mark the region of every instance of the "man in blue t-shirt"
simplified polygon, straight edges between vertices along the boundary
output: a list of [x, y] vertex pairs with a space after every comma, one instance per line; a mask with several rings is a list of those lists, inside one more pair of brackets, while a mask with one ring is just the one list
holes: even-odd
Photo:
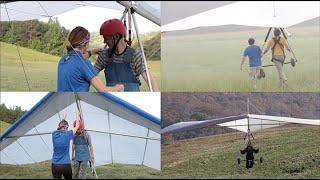
[[249, 74], [252, 79], [252, 84], [255, 89], [256, 87], [256, 80], [262, 78], [260, 77], [264, 77], [264, 73], [262, 69], [261, 68], [262, 63], [261, 60], [262, 55], [261, 57], [262, 52], [259, 46], [255, 45], [254, 42], [255, 42], [254, 38], [249, 38], [248, 42], [249, 44], [249, 45], [244, 51], [242, 60], [240, 65], [240, 69], [242, 72], [243, 68], [243, 64], [247, 56], [249, 57], [250, 74]]
[[74, 135], [78, 129], [79, 129], [80, 125], [79, 121], [76, 121], [76, 125], [72, 130], [68, 130], [69, 124], [68, 126], [68, 122], [65, 120], [66, 116], [58, 125], [58, 126], [57, 130], [52, 133], [53, 150], [52, 163], [51, 170], [52, 168], [52, 174], [54, 179], [62, 179], [62, 175], [65, 179], [72, 179], [72, 172], [70, 156], [70, 142], [73, 138]]

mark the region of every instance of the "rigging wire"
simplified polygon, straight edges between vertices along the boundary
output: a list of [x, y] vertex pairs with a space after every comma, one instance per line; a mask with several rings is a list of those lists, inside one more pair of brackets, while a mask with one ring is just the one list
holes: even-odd
[[[30, 85], [28, 79], [25, 69], [25, 67], [22, 60], [21, 55], [21, 53], [18, 45], [16, 45], [17, 50], [21, 65], [22, 65], [22, 67], [25, 78], [28, 88], [28, 91], [31, 91]], [[8, 12], [6, 5], [5, 3], [4, 5], [6, 12], [6, 13], [8, 17], [9, 23], [11, 28], [13, 28], [12, 25], [11, 19]]]
[[[146, 139], [145, 147], [143, 157], [141, 166], [142, 165], [144, 165], [145, 157], [148, 144], [148, 139]], [[147, 136], [148, 138], [149, 136], [150, 129], [148, 127]]]

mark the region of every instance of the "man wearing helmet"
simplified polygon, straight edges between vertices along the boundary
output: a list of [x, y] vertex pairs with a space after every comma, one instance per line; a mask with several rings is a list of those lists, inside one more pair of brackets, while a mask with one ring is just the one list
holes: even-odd
[[[86, 175], [89, 162], [90, 160], [90, 163], [94, 164], [94, 159], [93, 148], [90, 135], [89, 134], [84, 128], [84, 123], [81, 119], [80, 113], [79, 112], [78, 120], [76, 120], [80, 122], [80, 128], [76, 132], [73, 138], [72, 151], [72, 157], [74, 170], [73, 173], [73, 179], [86, 179]], [[75, 122], [73, 125], [76, 126]]]
[[52, 133], [53, 151], [52, 159], [52, 163], [51, 167], [52, 173], [54, 179], [62, 179], [62, 175], [65, 179], [72, 179], [72, 171], [70, 157], [69, 151], [70, 143], [73, 137], [76, 132], [80, 127], [80, 123], [76, 120], [75, 125], [72, 130], [68, 130], [69, 126], [67, 121], [65, 120], [66, 118], [66, 114], [65, 117], [59, 122], [57, 130]]
[[247, 147], [245, 149], [241, 150], [240, 151], [241, 154], [246, 154], [246, 168], [248, 169], [253, 167], [254, 161], [254, 153], [258, 153], [259, 151], [259, 149], [255, 149], [252, 145], [250, 139], [247, 144]]
[[[126, 40], [125, 42], [126, 29], [125, 25], [118, 19], [110, 19], [103, 23], [100, 29], [100, 35], [102, 35], [104, 39], [104, 43], [109, 47], [100, 52], [94, 67], [97, 72], [104, 70], [107, 86], [113, 86], [120, 83], [124, 84], [124, 91], [140, 91], [139, 87], [140, 85], [139, 75], [143, 75], [142, 76], [147, 83], [148, 79], [141, 51], [138, 51], [127, 45]], [[157, 92], [157, 85], [150, 73], [150, 78], [152, 89]]]
[[289, 47], [288, 46], [286, 39], [280, 36], [281, 32], [279, 28], [275, 28], [274, 31], [274, 37], [268, 41], [267, 46], [263, 54], [266, 54], [269, 50], [271, 46], [272, 56], [272, 60], [271, 60], [275, 65], [277, 69], [278, 73], [278, 78], [279, 76], [280, 84], [279, 82], [280, 88], [283, 84], [287, 85], [287, 78], [284, 72], [283, 68], [283, 64], [285, 60], [286, 55], [285, 57], [284, 46], [289, 52], [291, 51]]

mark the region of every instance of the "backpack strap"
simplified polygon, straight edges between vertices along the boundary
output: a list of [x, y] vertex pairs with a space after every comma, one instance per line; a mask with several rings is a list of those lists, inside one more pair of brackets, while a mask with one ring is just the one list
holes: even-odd
[[[136, 50], [133, 48], [129, 46], [128, 46], [124, 55], [124, 61], [128, 63], [131, 63], [133, 60], [134, 54]], [[136, 79], [138, 82], [139, 86], [141, 86], [141, 82], [138, 75], [137, 77], [136, 75]]]
[[274, 57], [274, 50], [276, 45], [278, 44], [279, 45], [281, 50], [282, 50], [284, 56], [285, 56], [284, 47], [280, 42], [281, 38], [280, 36], [279, 39], [276, 39], [274, 36], [273, 38], [274, 44], [272, 48], [271, 47], [272, 53], [272, 57]]
[[130, 63], [133, 61], [133, 57], [134, 55], [135, 49], [132, 48], [128, 46], [125, 53], [124, 54], [124, 61]]
[[89, 136], [86, 130], [83, 131], [84, 134], [83, 134], [85, 141], [87, 144], [88, 146], [89, 144]]

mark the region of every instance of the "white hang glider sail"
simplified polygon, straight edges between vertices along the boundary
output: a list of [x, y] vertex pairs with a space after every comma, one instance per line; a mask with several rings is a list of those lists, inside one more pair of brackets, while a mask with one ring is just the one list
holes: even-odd
[[[85, 6], [99, 7], [108, 9], [119, 10], [123, 11], [130, 5], [130, 1], [18, 1], [14, 2], [7, 2], [1, 4], [1, 21], [9, 21], [9, 17], [11, 21], [23, 21], [27, 20], [38, 19], [55, 16], [66, 12], [72, 10]], [[160, 6], [159, 2], [152, 2], [142, 1], [140, 2], [134, 2], [133, 7], [138, 14], [142, 16], [160, 26], [161, 25], [160, 14]]]
[[191, 130], [206, 127], [217, 125], [234, 129], [240, 131], [248, 133], [249, 132], [253, 132], [268, 128], [277, 127], [289, 123], [297, 124], [316, 125], [320, 126], [320, 120], [316, 119], [306, 119], [287, 117], [272, 116], [262, 115], [247, 114], [245, 115], [232, 116], [220, 118], [208, 120], [198, 121], [180, 122], [169, 126], [161, 130], [161, 133], [173, 133]]
[[56, 130], [58, 124], [66, 113], [67, 115], [66, 119], [71, 127], [75, 117], [75, 113], [79, 106], [85, 125], [85, 129], [90, 133], [92, 140], [96, 162], [97, 166], [113, 163], [143, 165], [160, 170], [160, 119], [153, 116], [113, 95], [106, 93], [49, 93], [29, 111], [27, 112], [8, 129], [0, 138], [0, 164], [24, 164], [33, 163], [51, 160], [53, 150], [51, 133]]
[[280, 27], [285, 28], [320, 16], [320, 1], [314, 1], [312, 2], [306, 1], [255, 1], [257, 2], [250, 1], [242, 1], [234, 3], [210, 10], [194, 15], [185, 18], [168, 24], [161, 27], [161, 32], [170, 31], [174, 31], [191, 29], [199, 27], [219, 26], [224, 25], [243, 25], [247, 26], [268, 27]]

